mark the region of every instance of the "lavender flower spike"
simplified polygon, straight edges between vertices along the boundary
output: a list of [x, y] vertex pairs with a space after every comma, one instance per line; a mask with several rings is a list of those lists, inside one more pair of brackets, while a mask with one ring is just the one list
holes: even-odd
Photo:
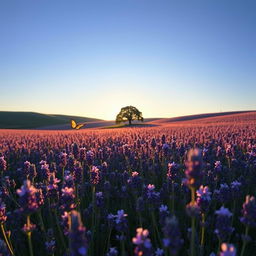
[[39, 206], [38, 204], [37, 195], [38, 190], [31, 184], [30, 180], [25, 180], [22, 187], [20, 187], [22, 188], [17, 190], [17, 194], [18, 194], [20, 198], [19, 203], [20, 201], [21, 208], [24, 213], [29, 215], [37, 210]]
[[232, 213], [226, 208], [224, 208], [223, 206], [218, 210], [214, 212], [218, 215], [217, 216], [215, 228], [215, 233], [221, 241], [223, 241], [227, 240], [232, 233], [234, 229], [231, 226], [231, 219]]
[[194, 188], [198, 187], [200, 184], [202, 173], [201, 175], [202, 163], [202, 153], [200, 149], [194, 148], [196, 149], [190, 149], [190, 151], [188, 153], [186, 164], [186, 170], [185, 172], [187, 179], [188, 186]]
[[6, 212], [6, 204], [5, 206], [4, 201], [3, 203], [1, 197], [0, 200], [0, 224], [1, 224], [5, 223], [7, 219]]
[[0, 172], [2, 172], [6, 171], [7, 167], [7, 164], [4, 158], [4, 156], [1, 156], [0, 159]]
[[184, 242], [182, 238], [181, 240], [181, 234], [179, 228], [178, 222], [176, 217], [174, 216], [170, 218], [166, 218], [165, 223], [165, 225], [162, 230], [163, 230], [164, 237], [163, 242], [164, 247], [165, 247], [169, 250], [172, 255], [177, 255], [180, 249]]
[[99, 183], [100, 179], [100, 175], [99, 170], [96, 166], [92, 166], [91, 170], [90, 171], [90, 180], [91, 184], [95, 185]]
[[199, 189], [196, 192], [197, 196], [196, 201], [197, 204], [200, 209], [201, 212], [204, 213], [208, 210], [210, 204], [211, 198], [211, 192], [210, 192], [208, 187], [206, 185], [205, 187], [201, 185]]
[[71, 221], [70, 222], [69, 232], [70, 248], [70, 256], [83, 256], [87, 255], [88, 244], [85, 235], [85, 230], [86, 230], [82, 223], [80, 213], [74, 210], [74, 211], [71, 212], [70, 217]]
[[124, 232], [127, 230], [128, 226], [127, 219], [126, 220], [127, 214], [124, 213], [124, 210], [118, 210], [117, 213], [118, 214], [114, 216], [115, 220], [115, 227], [117, 231]]
[[256, 201], [254, 197], [248, 195], [247, 194], [245, 204], [244, 202], [242, 211], [243, 217], [240, 218], [240, 221], [245, 225], [251, 227], [255, 227], [256, 225]]

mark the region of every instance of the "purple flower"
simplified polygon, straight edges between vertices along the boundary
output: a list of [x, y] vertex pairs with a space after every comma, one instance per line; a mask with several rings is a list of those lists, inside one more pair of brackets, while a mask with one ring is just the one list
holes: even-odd
[[80, 161], [83, 162], [86, 158], [86, 148], [83, 147], [79, 149]]
[[227, 146], [226, 144], [226, 150], [225, 148], [226, 156], [229, 158], [233, 157], [232, 156], [232, 147], [229, 143]]
[[167, 205], [161, 205], [159, 208], [159, 221], [161, 226], [164, 226], [165, 222], [165, 219], [170, 216], [170, 213], [168, 209]]
[[79, 148], [77, 144], [75, 143], [73, 143], [72, 146], [72, 152], [76, 160], [77, 158], [78, 160], [79, 154]]
[[222, 165], [220, 161], [216, 161], [215, 163], [214, 172], [217, 174], [221, 173], [222, 169]]
[[65, 172], [64, 181], [64, 186], [70, 188], [74, 188], [74, 176], [72, 175], [67, 171]]
[[56, 244], [55, 240], [49, 240], [51, 241], [46, 241], [45, 244], [45, 248], [47, 252], [47, 254], [52, 255], [53, 255], [56, 249]]
[[155, 186], [153, 184], [149, 184], [146, 188], [146, 193], [145, 195], [146, 199], [150, 205], [156, 208], [160, 205], [160, 193], [155, 191]]
[[70, 215], [71, 222], [70, 223], [69, 231], [70, 251], [70, 255], [73, 256], [81, 256], [87, 255], [88, 245], [85, 232], [86, 230], [82, 223], [80, 215], [80, 213], [76, 211], [72, 211]]
[[92, 166], [91, 170], [90, 171], [90, 180], [91, 184], [96, 185], [99, 183], [100, 179], [99, 170], [96, 166]]
[[49, 255], [53, 255], [56, 249], [56, 244], [54, 236], [54, 233], [52, 229], [49, 229], [47, 232], [47, 241], [45, 242], [45, 246], [46, 250]]
[[231, 184], [231, 190], [233, 198], [234, 199], [238, 196], [242, 195], [241, 194], [241, 186], [242, 186], [241, 182], [239, 182], [235, 180], [235, 182], [234, 180]]
[[199, 207], [201, 212], [204, 213], [208, 210], [210, 204], [211, 198], [211, 192], [210, 192], [208, 187], [206, 185], [205, 187], [201, 185], [199, 189], [198, 189], [196, 193], [197, 195], [196, 202], [198, 206]]
[[73, 188], [66, 187], [62, 189], [61, 200], [61, 207], [60, 205], [61, 210], [69, 212], [69, 211], [73, 210], [76, 206], [74, 200], [75, 199], [74, 190]]
[[49, 166], [50, 170], [50, 173], [57, 173], [56, 163], [55, 162], [51, 162]]
[[21, 188], [17, 190], [17, 193], [19, 196], [20, 197], [19, 202], [21, 206], [21, 209], [24, 213], [29, 215], [37, 210], [39, 206], [38, 204], [37, 195], [38, 190], [31, 184], [30, 180], [25, 180], [24, 183]]
[[100, 208], [102, 208], [104, 205], [104, 197], [102, 192], [98, 192], [95, 194], [96, 202], [96, 206]]
[[75, 159], [73, 154], [69, 154], [67, 162], [68, 170], [69, 168], [70, 172], [73, 172], [74, 167], [75, 163]]
[[166, 143], [164, 143], [162, 147], [162, 149], [166, 157], [168, 154], [169, 149], [170, 151], [170, 146]]
[[43, 161], [40, 161], [41, 169], [40, 171], [40, 175], [43, 180], [48, 180], [50, 174], [49, 165], [45, 162], [47, 161], [41, 160]]
[[134, 189], [139, 189], [142, 185], [142, 181], [141, 177], [140, 177], [138, 172], [132, 172], [132, 174], [127, 181], [128, 184]]
[[6, 171], [7, 167], [7, 164], [4, 158], [4, 156], [1, 156], [0, 159], [0, 172], [2, 172]]
[[69, 232], [69, 214], [68, 212], [64, 212], [61, 216], [61, 225], [63, 228], [63, 233], [67, 236]]
[[36, 196], [38, 205], [38, 207], [42, 206], [44, 203], [44, 196], [42, 188], [37, 188]]
[[158, 250], [156, 250], [154, 255], [157, 256], [163, 256], [164, 254], [164, 250], [159, 248], [156, 249]]
[[117, 215], [108, 215], [108, 218], [110, 221], [111, 217], [114, 221], [114, 225], [117, 231], [122, 232], [126, 232], [128, 228], [128, 223], [126, 218], [127, 216], [128, 215], [124, 213], [124, 210], [118, 210], [117, 213]]
[[170, 217], [172, 218], [166, 218], [165, 222], [165, 226], [162, 229], [164, 237], [163, 242], [164, 247], [165, 247], [169, 250], [171, 254], [176, 255], [182, 246], [184, 242], [182, 238], [181, 240], [181, 234], [179, 228], [178, 222], [175, 216]]
[[23, 175], [27, 178], [28, 178], [30, 171], [30, 167], [31, 163], [29, 161], [25, 161], [23, 165]]
[[196, 148], [197, 149], [190, 149], [188, 153], [186, 164], [186, 169], [185, 173], [187, 178], [187, 183], [189, 187], [193, 187], [195, 188], [199, 186], [201, 182], [201, 178], [202, 174], [201, 172], [202, 168], [202, 154], [201, 150]]
[[4, 187], [5, 185], [7, 189], [11, 190], [15, 188], [16, 184], [14, 179], [10, 179], [10, 178], [11, 177], [7, 176], [2, 177], [5, 179], [3, 181]]
[[107, 171], [108, 166], [107, 162], [104, 161], [101, 166], [102, 166], [102, 169], [104, 172]]
[[147, 187], [149, 193], [153, 191], [154, 191], [155, 187], [153, 184], [149, 184]]
[[64, 168], [67, 164], [67, 153], [63, 152], [61, 152], [60, 155], [60, 167]]
[[216, 157], [220, 157], [222, 154], [222, 148], [219, 146], [217, 146], [216, 155]]
[[9, 198], [9, 194], [10, 194], [8, 189], [6, 189], [8, 188], [4, 186], [0, 186], [0, 194], [1, 198], [5, 200], [5, 199]]
[[209, 155], [208, 152], [209, 154], [209, 149], [207, 148], [203, 148], [202, 153], [204, 161], [205, 160], [207, 160]]
[[81, 184], [82, 182], [83, 173], [83, 169], [80, 163], [78, 161], [75, 165], [74, 170], [74, 175], [75, 181], [77, 184]]
[[249, 227], [255, 227], [256, 225], [256, 202], [255, 197], [247, 195], [246, 197], [246, 201], [243, 203], [243, 207], [242, 212], [243, 216], [240, 219], [241, 222], [245, 225]]
[[49, 179], [47, 189], [47, 196], [51, 199], [58, 199], [59, 195], [58, 187], [58, 183], [61, 181], [59, 179], [55, 178], [55, 173], [51, 173], [49, 177]]
[[94, 157], [94, 155], [93, 151], [89, 150], [91, 151], [88, 151], [86, 154], [86, 160], [88, 165], [91, 166], [93, 163]]
[[224, 184], [220, 184], [220, 186], [219, 190], [215, 190], [214, 193], [215, 198], [221, 203], [224, 204], [230, 202], [231, 198], [232, 200], [232, 195], [230, 187], [225, 183]]
[[149, 256], [153, 255], [152, 249], [152, 245], [150, 239], [148, 238], [149, 234], [149, 231], [146, 229], [143, 230], [143, 228], [137, 228], [136, 233], [137, 231], [136, 237], [133, 238], [132, 241], [136, 246], [135, 251], [134, 249], [134, 254], [138, 256], [145, 255], [145, 256]]
[[6, 207], [4, 203], [4, 201], [3, 203], [1, 197], [0, 200], [0, 224], [4, 224], [5, 223], [7, 219], [6, 212]]
[[191, 201], [191, 202], [186, 205], [186, 211], [188, 215], [188, 216], [193, 217], [197, 216], [197, 214], [198, 216], [200, 212], [200, 208], [196, 201], [194, 202]]
[[164, 133], [161, 138], [161, 140], [162, 144], [166, 143], [166, 137]]
[[219, 256], [236, 256], [236, 250], [234, 246], [232, 244], [222, 243], [221, 247], [221, 251]]
[[115, 223], [115, 215], [114, 215], [111, 213], [107, 215], [107, 219], [108, 225], [110, 229], [114, 227]]
[[234, 229], [231, 226], [231, 219], [232, 213], [226, 208], [225, 208], [222, 206], [219, 210], [215, 211], [215, 213], [217, 216], [215, 227], [215, 233], [221, 241], [226, 241], [232, 233]]
[[156, 143], [156, 142], [155, 138], [153, 138], [151, 142], [151, 146], [154, 150], [157, 144]]
[[116, 248], [115, 247], [111, 247], [106, 255], [107, 256], [118, 256], [118, 252]]
[[36, 167], [35, 164], [30, 164], [29, 174], [29, 178], [32, 180], [34, 180], [34, 179], [37, 175]]
[[178, 165], [176, 163], [172, 162], [173, 163], [168, 163], [167, 179], [170, 181], [174, 181], [174, 180], [178, 174]]

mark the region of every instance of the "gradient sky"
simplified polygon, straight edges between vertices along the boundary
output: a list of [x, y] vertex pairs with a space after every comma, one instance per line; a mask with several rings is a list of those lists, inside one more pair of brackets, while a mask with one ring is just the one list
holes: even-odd
[[19, 110], [61, 114], [70, 114], [109, 119], [114, 119], [122, 106], [131, 105], [138, 107], [145, 117], [169, 117], [189, 114], [235, 110], [256, 109], [256, 1], [216, 0], [165, 0], [112, 0], [92, 1], [40, 0], [2, 0], [0, 4], [0, 110]]

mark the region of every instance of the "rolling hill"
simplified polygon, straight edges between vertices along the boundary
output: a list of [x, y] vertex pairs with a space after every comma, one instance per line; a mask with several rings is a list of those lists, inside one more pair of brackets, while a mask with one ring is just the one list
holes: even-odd
[[251, 110], [253, 111], [233, 111], [227, 112], [209, 113], [202, 114], [190, 115], [182, 116], [170, 118], [164, 118], [156, 120], [152, 121], [154, 122], [161, 123], [169, 123], [186, 121], [190, 121], [212, 118], [222, 117], [239, 114], [255, 112], [255, 111]]
[[33, 112], [18, 112], [0, 111], [0, 129], [30, 129], [42, 127], [47, 127], [59, 125], [64, 125], [70, 122], [71, 118], [77, 121], [78, 122], [90, 122], [103, 121], [95, 118], [91, 118], [78, 116], [60, 115], [44, 114]]
[[[44, 114], [33, 112], [16, 112], [0, 111], [0, 129], [28, 129], [51, 130], [66, 130], [70, 129], [70, 120], [73, 119], [80, 123], [81, 122], [86, 122], [86, 126], [83, 128], [118, 128], [115, 123], [115, 121], [107, 121], [94, 118], [90, 118], [86, 117], [65, 115], [53, 114]], [[140, 127], [145, 127], [173, 125], [179, 125], [207, 123], [216, 123], [234, 121], [239, 122], [243, 122], [246, 120], [256, 120], [256, 111], [234, 111], [232, 112], [223, 112], [191, 115], [169, 118], [145, 118], [144, 123]], [[134, 124], [142, 124], [139, 122], [134, 122]]]

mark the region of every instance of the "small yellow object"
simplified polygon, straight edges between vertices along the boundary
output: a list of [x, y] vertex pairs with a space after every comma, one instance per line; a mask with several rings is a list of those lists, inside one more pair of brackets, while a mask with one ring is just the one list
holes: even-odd
[[78, 129], [82, 128], [85, 124], [84, 123], [80, 124], [78, 124], [73, 120], [71, 120], [71, 128], [78, 130]]

